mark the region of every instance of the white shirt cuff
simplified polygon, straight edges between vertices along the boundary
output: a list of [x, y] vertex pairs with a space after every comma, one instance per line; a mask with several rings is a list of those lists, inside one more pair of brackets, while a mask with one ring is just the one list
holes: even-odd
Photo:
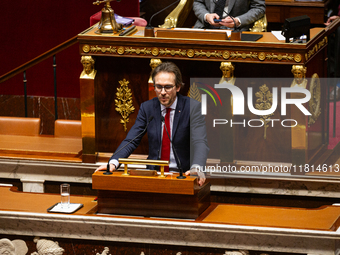
[[114, 159], [111, 159], [109, 162], [109, 164], [114, 164], [116, 167], [116, 171], [117, 169], [119, 164], [118, 160]]

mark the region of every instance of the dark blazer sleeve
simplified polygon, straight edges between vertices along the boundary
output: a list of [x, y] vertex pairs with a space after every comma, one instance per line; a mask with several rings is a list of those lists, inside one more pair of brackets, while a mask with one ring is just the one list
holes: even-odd
[[194, 27], [197, 28], [204, 28], [209, 26], [209, 23], [205, 22], [204, 18], [205, 14], [210, 13], [211, 13], [210, 0], [194, 0], [193, 5], [193, 10], [198, 20], [197, 21]]
[[[148, 117], [144, 109], [144, 103], [142, 103], [139, 110], [135, 123], [130, 130], [125, 138], [112, 156], [110, 160], [114, 159], [118, 160], [120, 158], [126, 158], [130, 156], [133, 152], [139, 145], [141, 141], [142, 138], [146, 132], [143, 133], [143, 131], [146, 127], [148, 119]], [[136, 139], [124, 148], [122, 148], [134, 138], [137, 137]]]
[[178, 156], [180, 159], [182, 167], [184, 171], [189, 170], [194, 163], [201, 166], [205, 166], [209, 150], [207, 143], [207, 138], [205, 120], [203, 115], [201, 115], [201, 104], [197, 101], [181, 95], [178, 95], [178, 99], [174, 121], [173, 126], [173, 135], [172, 133], [173, 144], [176, 149]]
[[209, 151], [208, 143], [207, 141], [206, 124], [204, 116], [201, 113], [201, 104], [197, 101], [193, 99], [190, 99], [190, 149], [191, 165], [196, 164], [201, 166], [205, 166]]

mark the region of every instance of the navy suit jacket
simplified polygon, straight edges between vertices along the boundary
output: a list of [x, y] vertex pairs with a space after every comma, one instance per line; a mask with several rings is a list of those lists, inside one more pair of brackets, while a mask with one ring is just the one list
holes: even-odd
[[[176, 150], [184, 171], [189, 170], [193, 163], [201, 166], [205, 166], [207, 157], [209, 150], [207, 143], [206, 129], [204, 116], [201, 115], [201, 110], [199, 102], [188, 97], [177, 94], [177, 104], [174, 117], [171, 135], [173, 144]], [[152, 99], [141, 104], [135, 123], [127, 135], [127, 136], [117, 149], [117, 151], [138, 135], [143, 132], [151, 115], [154, 118], [151, 120], [147, 129], [149, 148], [149, 154], [148, 159], [159, 159], [159, 157], [161, 146], [161, 128], [162, 124], [161, 117], [161, 110], [160, 103], [157, 97]], [[116, 154], [115, 152], [111, 158], [111, 159], [128, 158], [138, 146], [144, 133]], [[154, 169], [153, 165], [148, 168]]]

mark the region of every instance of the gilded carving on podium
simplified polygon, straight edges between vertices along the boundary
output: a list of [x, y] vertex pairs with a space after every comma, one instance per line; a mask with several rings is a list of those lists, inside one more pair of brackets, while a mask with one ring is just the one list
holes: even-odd
[[126, 125], [129, 121], [129, 115], [134, 112], [135, 108], [133, 105], [132, 98], [132, 94], [131, 90], [128, 86], [129, 82], [125, 79], [124, 79], [120, 81], [119, 82], [121, 86], [117, 89], [115, 103], [116, 107], [115, 110], [120, 114], [122, 118], [119, 122], [124, 125], [124, 130], [126, 133], [127, 129]]
[[311, 98], [309, 102], [309, 111], [310, 111], [312, 115], [310, 116], [309, 117], [308, 125], [310, 126], [314, 124], [320, 115], [321, 113], [321, 89], [320, 80], [317, 74], [315, 72], [312, 76], [311, 80], [310, 87]]
[[293, 65], [291, 71], [293, 73], [294, 77], [294, 79], [291, 85], [291, 87], [298, 87], [306, 89], [307, 85], [307, 81], [306, 76], [307, 68], [302, 65]]
[[83, 70], [80, 76], [80, 78], [85, 78], [93, 79], [96, 73], [96, 71], [94, 67], [95, 61], [92, 57], [93, 56], [82, 56], [81, 58], [81, 62], [83, 66]]
[[[265, 83], [264, 85], [260, 86], [259, 91], [255, 93], [255, 95], [257, 98], [256, 102], [255, 107], [257, 110], [267, 110], [271, 108], [272, 106], [273, 97], [271, 92], [270, 92], [268, 87], [267, 87]], [[268, 127], [269, 127], [268, 123], [270, 119], [271, 116], [274, 115], [273, 112], [272, 114], [261, 116], [259, 116], [262, 121], [263, 121], [264, 131], [264, 139], [266, 139], [266, 132]]]

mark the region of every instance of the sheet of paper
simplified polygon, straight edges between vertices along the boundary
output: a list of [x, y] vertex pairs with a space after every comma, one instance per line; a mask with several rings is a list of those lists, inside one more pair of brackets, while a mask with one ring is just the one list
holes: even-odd
[[53, 207], [53, 208], [49, 210], [49, 212], [53, 212], [66, 213], [70, 213], [74, 212], [79, 209], [82, 205], [83, 204], [75, 203], [70, 203], [68, 207], [64, 205], [63, 207], [60, 202], [59, 204], [58, 202], [58, 204]]
[[272, 34], [279, 40], [285, 40], [285, 38], [281, 33], [281, 31], [272, 31]]

